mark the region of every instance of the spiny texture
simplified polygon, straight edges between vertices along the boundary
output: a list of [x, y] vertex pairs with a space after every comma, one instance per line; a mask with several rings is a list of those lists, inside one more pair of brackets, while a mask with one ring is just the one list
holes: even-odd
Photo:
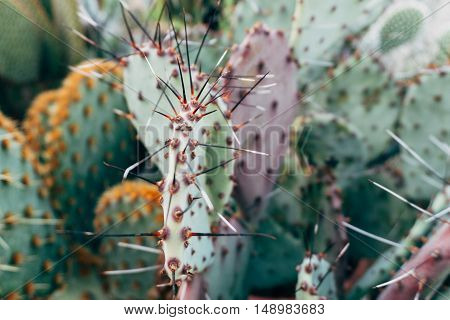
[[25, 144], [25, 139], [13, 122], [0, 113], [0, 248], [0, 297], [13, 299], [24, 298], [30, 299], [47, 297], [61, 282], [61, 268], [57, 261], [65, 254], [65, 248], [55, 233], [55, 226], [58, 222], [54, 216], [47, 199], [48, 191], [44, 188], [38, 174], [32, 167], [34, 155], [30, 149]]
[[310, 254], [305, 256], [301, 264], [297, 267], [298, 275], [296, 290], [296, 300], [303, 300], [332, 299], [337, 299], [337, 293], [334, 275], [331, 269], [331, 265], [322, 255]]
[[[150, 289], [155, 286], [154, 272], [159, 269], [158, 264], [159, 249], [154, 248], [157, 244], [154, 238], [136, 238], [131, 242], [124, 239], [120, 244], [117, 239], [105, 238], [101, 240], [99, 252], [104, 261], [103, 268], [106, 272], [105, 279], [109, 295], [115, 299], [139, 299], [152, 298], [149, 294]], [[163, 223], [163, 214], [159, 203], [160, 193], [156, 187], [146, 182], [129, 181], [118, 185], [106, 191], [101, 197], [97, 206], [94, 222], [96, 233], [132, 233], [151, 232], [160, 228]], [[108, 274], [109, 270], [114, 272]]]
[[363, 142], [367, 146], [368, 160], [371, 160], [385, 151], [389, 144], [390, 138], [386, 133], [387, 128], [392, 130], [401, 110], [401, 98], [400, 89], [377, 60], [369, 57], [360, 57], [356, 56], [347, 59], [335, 68], [328, 76], [339, 78], [326, 84], [311, 98], [318, 104], [317, 108], [322, 108], [347, 120], [361, 132]]
[[[290, 53], [285, 34], [281, 31], [273, 31], [260, 24], [255, 26], [250, 30], [242, 43], [234, 48], [227, 66], [230, 78], [245, 75], [259, 75], [254, 81], [259, 81], [264, 74], [269, 73], [268, 77], [259, 83], [255, 91], [246, 97], [246, 89], [239, 89], [239, 87], [247, 87], [249, 82], [244, 79], [230, 79], [228, 85], [232, 87], [237, 87], [228, 98], [228, 104], [230, 109], [243, 98], [241, 107], [232, 114], [233, 124], [241, 147], [265, 153], [268, 156], [262, 156], [258, 154], [246, 153], [237, 161], [235, 172], [237, 184], [237, 190], [236, 194], [242, 205], [251, 215], [252, 209], [258, 208], [272, 189], [279, 172], [283, 156], [288, 146], [288, 129], [298, 111], [297, 104], [296, 72], [297, 68], [290, 58]], [[256, 215], [249, 219], [258, 219]]]
[[296, 58], [300, 66], [300, 71], [299, 80], [302, 85], [307, 85], [311, 79], [315, 79], [325, 71], [325, 67], [331, 66], [334, 60], [342, 48], [346, 37], [352, 35], [356, 34], [368, 26], [375, 20], [382, 11], [388, 1], [384, 0], [324, 0], [320, 1], [308, 0], [300, 0], [296, 2], [296, 8], [292, 27], [290, 43], [295, 52]]
[[[133, 131], [127, 120], [119, 118], [114, 109], [123, 110], [126, 103], [120, 86], [109, 84], [121, 79], [122, 68], [114, 62], [104, 62], [96, 60], [78, 66], [78, 71], [70, 74], [65, 80], [62, 88], [58, 90], [55, 101], [41, 107], [39, 98], [34, 106], [37, 110], [31, 110], [25, 123], [42, 123], [37, 129], [44, 132], [44, 140], [41, 134], [35, 136], [32, 128], [27, 128], [27, 137], [34, 148], [43, 150], [41, 158], [47, 170], [45, 179], [47, 186], [51, 188], [52, 205], [66, 220], [66, 227], [81, 230], [88, 230], [92, 228], [93, 212], [97, 198], [107, 186], [111, 185], [120, 179], [120, 174], [113, 173], [103, 165], [103, 160], [119, 166], [126, 166], [136, 160], [137, 143], [133, 136]], [[86, 76], [89, 72], [96, 73], [102, 79], [93, 79]], [[36, 114], [41, 108], [46, 110], [40, 113], [40, 121]]]
[[[446, 168], [448, 161], [446, 154], [442, 152], [430, 141], [433, 137], [445, 143], [449, 143], [450, 133], [448, 125], [450, 121], [450, 92], [446, 89], [450, 83], [450, 76], [448, 72], [435, 71], [420, 77], [417, 82], [412, 84], [409, 88], [404, 103], [404, 108], [400, 121], [399, 135], [415, 152], [421, 156], [436, 173], [432, 173], [414, 159], [406, 150], [402, 150], [400, 168], [404, 176], [404, 195], [417, 199], [428, 199], [437, 191], [436, 186], [443, 185], [449, 178]], [[431, 179], [435, 183], [430, 183], [427, 179]]]
[[[342, 191], [343, 195], [343, 211], [350, 220], [351, 224], [371, 233], [378, 235], [388, 235], [388, 238], [394, 241], [399, 241], [412, 226], [416, 217], [414, 210], [398, 199], [383, 190], [374, 186], [370, 181], [378, 183], [392, 190], [400, 189], [401, 183], [401, 179], [397, 177], [393, 173], [381, 168], [369, 176], [365, 175], [363, 177], [356, 179]], [[355, 259], [378, 257], [379, 253], [385, 251], [387, 248], [386, 244], [370, 239], [364, 239], [365, 244], [353, 236], [349, 236], [350, 241], [349, 256]]]
[[[400, 242], [398, 247], [393, 247], [384, 252], [356, 283], [353, 287], [348, 296], [351, 299], [359, 299], [365, 295], [371, 296], [377, 293], [373, 288], [391, 279], [399, 268], [407, 272], [411, 270], [400, 267], [410, 258], [413, 253], [417, 253], [418, 249], [428, 242], [427, 238], [436, 224], [428, 221], [429, 216], [423, 216], [418, 218], [405, 237]], [[449, 203], [449, 189], [448, 188], [435, 196], [430, 206], [430, 212], [436, 214], [448, 207]]]
[[225, 165], [237, 156], [227, 147], [234, 147], [234, 142], [225, 104], [220, 97], [221, 92], [227, 89], [220, 86], [210, 87], [207, 83], [207, 76], [198, 72], [194, 66], [176, 66], [181, 59], [172, 47], [160, 48], [150, 44], [139, 49], [140, 54], [129, 58], [125, 71], [125, 93], [132, 116], [131, 120], [148, 152], [152, 154], [159, 150], [153, 157], [163, 176], [163, 180], [158, 183], [163, 196], [164, 226], [157, 234], [160, 238], [165, 257], [165, 268], [172, 281], [183, 280], [190, 274], [204, 270], [213, 260], [213, 244], [210, 237], [197, 237], [194, 233], [210, 233], [212, 224], [218, 221], [217, 213], [221, 212], [231, 193], [232, 183], [231, 179], [232, 165]]
[[423, 297], [430, 293], [434, 295], [438, 289], [440, 284], [447, 278], [450, 273], [450, 225], [444, 223], [436, 230], [419, 252], [415, 255], [406, 263], [402, 266], [402, 270], [393, 277], [397, 278], [408, 272], [412, 272], [412, 275], [407, 277], [396, 283], [390, 285], [381, 293], [378, 299], [389, 299], [387, 300], [399, 299], [403, 300], [408, 299], [413, 299], [418, 294]]

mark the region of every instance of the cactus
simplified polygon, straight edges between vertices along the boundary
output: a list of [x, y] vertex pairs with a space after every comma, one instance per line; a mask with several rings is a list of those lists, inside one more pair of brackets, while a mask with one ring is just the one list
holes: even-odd
[[[396, 272], [402, 263], [410, 257], [412, 253], [417, 252], [417, 248], [423, 245], [433, 228], [433, 223], [428, 222], [428, 217], [423, 216], [418, 218], [405, 237], [399, 242], [399, 246], [391, 248], [382, 254], [377, 260], [365, 273], [357, 282], [353, 287], [348, 296], [351, 299], [358, 299], [365, 295], [375, 295], [373, 288], [389, 280], [392, 274]], [[437, 213], [446, 208], [449, 204], [448, 186], [444, 191], [436, 195], [430, 207], [432, 213]], [[401, 270], [411, 271], [406, 269], [402, 267]]]
[[[242, 103], [243, 107], [233, 112], [232, 119], [239, 141], [243, 147], [265, 153], [270, 156], [262, 157], [258, 154], [246, 153], [236, 164], [235, 172], [237, 184], [236, 194], [243, 208], [254, 208], [258, 206], [272, 189], [280, 169], [282, 158], [288, 146], [288, 129], [298, 111], [296, 104], [297, 94], [295, 75], [296, 67], [292, 62], [285, 34], [280, 31], [273, 31], [262, 25], [255, 25], [248, 33], [243, 42], [234, 48], [227, 66], [230, 73], [230, 77], [242, 75], [263, 75], [269, 71], [271, 77], [258, 85], [260, 92], [245, 97]], [[234, 90], [230, 96], [228, 104], [230, 108], [245, 95], [245, 90]], [[232, 87], [245, 87], [248, 81], [232, 79], [228, 85]], [[259, 218], [253, 214], [250, 219]], [[252, 121], [243, 127], [249, 120]], [[248, 214], [252, 215], [252, 209]], [[274, 51], [278, 53], [273, 56]]]
[[[121, 77], [121, 67], [114, 62], [91, 61], [87, 64], [81, 65], [67, 77], [62, 88], [58, 90], [55, 102], [44, 107], [48, 116], [41, 130], [45, 130], [44, 139], [42, 144], [42, 134], [35, 136], [33, 127], [26, 126], [27, 136], [30, 144], [44, 150], [41, 157], [47, 170], [46, 179], [47, 186], [51, 187], [52, 205], [59, 214], [66, 218], [66, 227], [79, 230], [92, 229], [93, 211], [97, 198], [106, 187], [118, 181], [120, 177], [110, 173], [108, 168], [103, 165], [102, 160], [119, 165], [123, 165], [134, 161], [137, 150], [137, 143], [132, 137], [132, 130], [127, 121], [115, 114], [115, 109], [122, 110], [125, 106], [125, 101], [120, 86], [110, 84]], [[87, 76], [88, 72], [97, 72], [103, 79], [93, 79]], [[34, 123], [33, 113], [38, 113], [31, 109], [29, 116], [25, 123]], [[38, 98], [35, 105], [39, 112], [40, 102]]]
[[399, 78], [411, 77], [420, 72], [430, 64], [439, 63], [437, 57], [441, 49], [439, 41], [448, 27], [448, 18], [449, 8], [445, 8], [445, 4], [442, 0], [434, 1], [425, 1], [409, 0], [405, 1], [395, 1], [391, 3], [377, 20], [370, 28], [358, 46], [366, 54], [379, 58], [381, 62], [394, 77]]
[[[233, 39], [237, 42], [241, 41], [246, 37], [245, 32], [251, 29], [256, 24], [263, 23], [273, 30], [281, 30], [287, 33], [290, 31], [292, 16], [295, 5], [295, 0], [284, 0], [278, 1], [262, 0], [258, 1], [246, 0], [237, 3], [231, 16], [231, 23], [233, 30]], [[249, 14], [250, 11], [253, 14]]]
[[47, 198], [49, 193], [43, 186], [38, 174], [32, 167], [35, 155], [25, 143], [25, 138], [13, 122], [0, 113], [0, 201], [1, 205], [0, 214], [1, 223], [0, 232], [1, 251], [0, 258], [0, 295], [4, 298], [25, 298], [29, 299], [47, 297], [61, 282], [61, 265], [58, 260], [65, 254], [65, 245], [55, 236], [55, 225], [60, 222], [55, 219]]
[[[106, 285], [108, 289], [108, 295], [115, 299], [140, 299], [151, 298], [148, 291], [155, 285], [154, 270], [163, 268], [157, 265], [159, 249], [155, 249], [156, 241], [150, 238], [137, 238], [135, 243], [121, 242], [118, 247], [117, 241], [105, 238], [101, 241], [99, 252], [104, 261], [103, 265]], [[148, 183], [131, 181], [120, 184], [106, 191], [101, 197], [97, 205], [94, 223], [96, 232], [137, 233], [141, 231], [143, 226], [151, 231], [160, 228], [163, 223], [163, 216], [159, 203], [160, 194], [156, 187]]]
[[[225, 164], [234, 160], [235, 155], [229, 149], [221, 149], [212, 156], [207, 156], [205, 148], [213, 148], [212, 144], [232, 148], [234, 143], [228, 119], [221, 114], [226, 111], [226, 106], [215, 89], [208, 86], [206, 75], [199, 73], [195, 66], [180, 64], [181, 55], [177, 56], [174, 48], [156, 46], [155, 42], [138, 49], [140, 55], [130, 57], [125, 68], [125, 94], [129, 108], [133, 116], [131, 120], [149, 153], [153, 153], [157, 150], [162, 150], [153, 157], [163, 176], [163, 180], [159, 183], [163, 198], [164, 228], [156, 235], [160, 236], [165, 257], [165, 268], [172, 282], [185, 279], [189, 273], [203, 271], [212, 261], [213, 246], [210, 238], [195, 235], [211, 232], [211, 223], [219, 221], [218, 215], [231, 194], [232, 182], [230, 178], [233, 166]], [[195, 211], [189, 209], [192, 204]]]
[[390, 137], [384, 132], [388, 129], [392, 130], [399, 116], [402, 96], [400, 89], [376, 59], [355, 56], [347, 59], [334, 69], [330, 76], [339, 76], [338, 80], [328, 83], [316, 94], [312, 98], [320, 107], [334, 114], [342, 117], [351, 123], [361, 132], [363, 142], [367, 146], [368, 160], [374, 159], [386, 150], [389, 145]]
[[[41, 156], [45, 150], [46, 144], [45, 135], [51, 129], [50, 121], [50, 117], [56, 105], [58, 97], [58, 90], [49, 90], [51, 91], [46, 91], [38, 95], [33, 101], [27, 112], [23, 125], [26, 141], [28, 145], [37, 155]], [[46, 159], [39, 159], [39, 162], [34, 166], [39, 166], [40, 163], [44, 163]]]
[[390, 284], [387, 288], [383, 290], [377, 299], [386, 299], [390, 300], [397, 299], [414, 299], [415, 297], [426, 296], [430, 293], [434, 294], [439, 285], [447, 278], [450, 273], [450, 249], [449, 245], [450, 235], [450, 225], [444, 224], [437, 229], [422, 248], [406, 263], [402, 266], [401, 270], [393, 278], [398, 279], [408, 273], [413, 273], [398, 282]]
[[337, 299], [337, 291], [335, 281], [334, 274], [331, 270], [332, 266], [325, 259], [325, 257], [314, 254], [310, 254], [305, 256], [301, 264], [297, 267], [298, 275], [296, 290], [296, 299], [299, 300], [333, 299]]
[[[398, 133], [402, 140], [406, 143], [421, 157], [427, 161], [429, 169], [424, 170], [422, 165], [417, 162], [406, 150], [402, 150], [399, 167], [404, 176], [404, 195], [417, 199], [428, 199], [438, 190], [435, 185], [442, 185], [448, 178], [446, 168], [448, 164], [448, 159], [446, 154], [441, 151], [429, 141], [434, 138], [443, 141], [448, 141], [448, 125], [450, 118], [450, 111], [448, 102], [450, 97], [447, 91], [443, 89], [449, 81], [450, 77], [448, 73], [444, 71], [440, 72], [436, 71], [426, 75], [421, 76], [418, 81], [410, 86], [406, 95]], [[426, 176], [438, 183], [428, 184]], [[432, 122], [434, 125], [427, 125]]]
[[[308, 85], [310, 81], [318, 78], [326, 71], [326, 67], [332, 66], [344, 44], [346, 37], [357, 34], [375, 20], [383, 10], [387, 2], [386, 0], [371, 1], [365, 0], [361, 1], [347, 0], [342, 1], [328, 0], [318, 2], [307, 0], [302, 1], [297, 1], [292, 27], [290, 43], [295, 53], [295, 56], [300, 66], [299, 80], [302, 85]], [[349, 16], [354, 18], [349, 20]]]

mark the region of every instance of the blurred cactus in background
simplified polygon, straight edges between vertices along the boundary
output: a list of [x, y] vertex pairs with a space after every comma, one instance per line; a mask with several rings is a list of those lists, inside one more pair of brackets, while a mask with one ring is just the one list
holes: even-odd
[[450, 76], [450, 6], [442, 0], [290, 0], [276, 1], [238, 0], [18, 1], [0, 0], [0, 287], [0, 297], [19, 299], [236, 299], [262, 298], [317, 299], [449, 299], [450, 241], [448, 214], [450, 210], [450, 99], [448, 88]]

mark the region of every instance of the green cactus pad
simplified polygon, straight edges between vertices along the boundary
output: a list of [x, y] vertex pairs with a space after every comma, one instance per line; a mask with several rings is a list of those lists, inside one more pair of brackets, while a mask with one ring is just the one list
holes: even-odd
[[[54, 104], [49, 104], [46, 110], [49, 117], [42, 130], [46, 130], [44, 137], [45, 141], [42, 155], [43, 163], [47, 169], [46, 184], [51, 188], [52, 202], [53, 207], [66, 219], [66, 227], [78, 230], [92, 230], [93, 213], [98, 196], [109, 186], [119, 181], [121, 177], [120, 173], [112, 171], [102, 163], [105, 161], [124, 168], [136, 160], [138, 142], [133, 137], [133, 128], [126, 119], [122, 119], [115, 113], [115, 109], [124, 110], [126, 104], [120, 85], [115, 85], [121, 78], [121, 67], [114, 62], [104, 62], [95, 60], [78, 67], [84, 75], [94, 71], [105, 79], [94, 79], [76, 72], [71, 73], [65, 80], [62, 88], [58, 91], [56, 100]], [[42, 135], [34, 136], [30, 131], [28, 137], [32, 146], [39, 146], [42, 141]]]
[[300, 66], [300, 72], [299, 79], [302, 85], [308, 85], [310, 81], [316, 79], [325, 72], [327, 67], [333, 65], [336, 58], [344, 45], [345, 37], [356, 34], [368, 26], [380, 15], [388, 1], [384, 0], [375, 1], [367, 0], [324, 0], [320, 1], [306, 0], [304, 1], [297, 1], [297, 5], [292, 26], [291, 39], [290, 44], [294, 49], [296, 57]]
[[368, 160], [371, 160], [385, 151], [389, 144], [390, 138], [386, 133], [387, 128], [392, 130], [401, 109], [401, 98], [400, 91], [390, 76], [376, 60], [369, 58], [363, 59], [352, 57], [340, 65], [333, 71], [332, 76], [338, 78], [338, 80], [327, 83], [312, 98], [322, 108], [347, 120], [361, 132], [363, 141], [368, 151]]
[[[447, 167], [448, 165], [448, 158], [446, 154], [431, 142], [430, 138], [433, 137], [443, 142], [448, 144], [450, 140], [450, 132], [448, 126], [450, 122], [450, 95], [449, 91], [445, 89], [450, 83], [450, 75], [446, 72], [441, 72], [437, 71], [432, 73], [422, 76], [417, 83], [411, 85], [408, 90], [405, 100], [398, 133], [401, 139], [405, 142], [431, 166], [439, 175], [445, 179], [449, 179]], [[428, 199], [442, 187], [442, 181], [437, 177], [429, 172], [427, 168], [412, 158], [404, 148], [401, 152], [401, 160], [399, 165], [404, 177], [404, 191], [403, 195], [417, 199]], [[430, 184], [429, 179], [436, 181]]]
[[58, 260], [65, 254], [65, 247], [56, 235], [56, 225], [63, 223], [55, 219], [47, 198], [48, 192], [43, 186], [38, 174], [33, 168], [32, 164], [36, 161], [32, 152], [25, 144], [25, 138], [18, 130], [13, 122], [5, 117], [0, 112], [0, 219], [1, 223], [0, 234], [1, 249], [0, 254], [0, 297], [5, 298], [25, 298], [29, 299], [47, 297], [61, 282], [61, 265]]
[[282, 0], [278, 1], [262, 0], [255, 1], [251, 0], [245, 0], [237, 3], [231, 16], [231, 24], [233, 32], [233, 38], [235, 42], [239, 42], [243, 40], [245, 36], [245, 32], [249, 30], [257, 23], [263, 23], [273, 30], [282, 30], [288, 34], [290, 30], [295, 4], [295, 0]]
[[[160, 194], [156, 187], [148, 183], [132, 181], [120, 184], [106, 191], [100, 199], [96, 209], [96, 216], [94, 222], [96, 232], [115, 233], [130, 233], [153, 232], [160, 229], [163, 224], [163, 215], [159, 202]], [[104, 261], [103, 270], [139, 269], [157, 266], [159, 254], [145, 252], [127, 247], [126, 244], [135, 245], [151, 248], [156, 247], [157, 241], [153, 238], [136, 238], [131, 242], [123, 240], [125, 246], [119, 246], [117, 239], [105, 238], [101, 240], [99, 252]], [[113, 274], [104, 276], [109, 295], [114, 299], [143, 299], [150, 298], [148, 291], [156, 285], [154, 275], [161, 270], [162, 266], [157, 269], [143, 272], [117, 275]]]
[[[218, 89], [211, 90], [208, 84], [197, 101], [196, 95], [200, 92], [207, 75], [199, 73], [195, 66], [191, 66], [192, 84], [191, 88], [189, 71], [186, 65], [178, 67], [177, 59], [181, 60], [174, 48], [160, 48], [149, 44], [139, 49], [141, 54], [128, 58], [125, 74], [125, 92], [127, 103], [132, 115], [131, 120], [148, 152], [152, 153], [165, 147], [163, 151], [156, 154], [152, 159], [158, 166], [163, 176], [161, 187], [164, 216], [164, 229], [169, 235], [162, 238], [162, 246], [165, 256], [165, 268], [171, 280], [184, 280], [190, 272], [196, 273], [205, 269], [213, 260], [213, 245], [211, 239], [205, 236], [197, 237], [190, 233], [210, 233], [212, 224], [219, 221], [219, 214], [230, 196], [233, 185], [231, 177], [234, 165], [225, 163], [232, 161], [235, 156], [230, 148], [234, 146], [231, 126], [223, 114], [227, 105], [219, 98], [213, 98]], [[168, 88], [164, 82], [174, 87]], [[182, 234], [182, 237], [175, 237], [176, 234]], [[217, 147], [204, 145], [219, 145]], [[175, 269], [175, 279], [172, 273]]]

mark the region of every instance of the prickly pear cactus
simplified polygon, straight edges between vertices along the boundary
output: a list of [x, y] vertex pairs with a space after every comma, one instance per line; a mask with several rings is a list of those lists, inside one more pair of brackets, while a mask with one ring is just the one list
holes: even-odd
[[326, 68], [332, 66], [334, 60], [344, 45], [345, 37], [356, 34], [372, 23], [379, 15], [383, 10], [388, 1], [384, 0], [324, 0], [319, 2], [311, 0], [304, 0], [302, 1], [296, 1], [296, 6], [291, 33], [290, 44], [294, 50], [296, 59], [300, 66], [300, 71], [299, 80], [302, 85], [308, 85], [311, 79], [315, 79], [326, 71]]
[[[154, 274], [163, 268], [158, 265], [158, 257], [162, 253], [159, 248], [155, 248], [157, 244], [154, 238], [137, 238], [131, 242], [125, 239], [119, 243], [117, 239], [103, 238], [99, 248], [99, 254], [103, 258], [104, 277], [108, 290], [108, 294], [115, 299], [140, 299], [151, 298], [149, 291], [155, 284]], [[145, 182], [130, 181], [118, 185], [106, 191], [100, 199], [96, 209], [94, 224], [96, 232], [115, 233], [140, 233], [147, 230], [151, 231], [159, 229], [163, 223], [163, 215], [159, 202], [160, 194], [157, 187]]]
[[65, 247], [55, 233], [56, 225], [61, 222], [55, 219], [47, 198], [49, 193], [43, 186], [38, 174], [33, 168], [32, 164], [35, 160], [33, 152], [25, 144], [25, 139], [13, 122], [0, 113], [0, 219], [1, 223], [0, 232], [0, 294], [2, 298], [25, 298], [30, 299], [47, 297], [61, 282], [61, 265], [58, 260], [64, 256]]
[[[120, 180], [120, 174], [113, 172], [103, 164], [103, 160], [118, 166], [125, 166], [135, 161], [137, 154], [137, 142], [133, 137], [133, 130], [126, 119], [122, 119], [115, 113], [115, 109], [124, 110], [126, 104], [121, 87], [117, 83], [122, 77], [122, 68], [114, 62], [104, 62], [96, 60], [81, 65], [65, 79], [63, 86], [57, 93], [56, 101], [47, 105], [45, 113], [41, 113], [41, 118], [46, 114], [50, 114], [40, 130], [45, 131], [42, 158], [47, 170], [45, 181], [52, 191], [52, 205], [66, 220], [66, 227], [78, 230], [90, 230], [92, 226], [93, 212], [97, 198], [106, 187]], [[27, 135], [32, 146], [41, 146], [42, 135], [35, 136], [31, 128], [27, 128]], [[93, 79], [86, 75], [90, 73], [96, 73], [101, 79]], [[33, 110], [29, 114], [28, 123], [34, 123]]]
[[274, 30], [281, 30], [288, 34], [289, 33], [292, 21], [292, 16], [295, 6], [295, 0], [282, 0], [278, 1], [262, 0], [257, 1], [245, 0], [237, 3], [231, 16], [233, 32], [233, 37], [236, 42], [239, 42], [243, 40], [245, 36], [245, 32], [249, 30], [257, 23], [263, 23]]
[[337, 299], [337, 292], [334, 274], [328, 261], [323, 256], [315, 254], [310, 254], [305, 256], [301, 264], [297, 266], [298, 276], [296, 291], [296, 300], [302, 300], [333, 299]]
[[386, 133], [387, 128], [392, 130], [401, 110], [401, 97], [400, 90], [390, 76], [376, 59], [368, 58], [352, 57], [339, 65], [330, 75], [337, 76], [339, 80], [328, 83], [316, 94], [311, 98], [317, 102], [318, 106], [334, 114], [342, 117], [351, 123], [361, 132], [363, 142], [367, 145], [368, 161], [385, 151], [391, 139]]
[[[400, 166], [404, 176], [404, 195], [417, 199], [428, 199], [442, 187], [445, 179], [449, 179], [447, 168], [448, 162], [447, 155], [434, 145], [430, 139], [436, 139], [448, 144], [450, 134], [448, 126], [450, 119], [449, 91], [444, 89], [450, 82], [450, 74], [444, 71], [440, 72], [436, 71], [420, 77], [419, 81], [409, 87], [404, 103], [404, 109], [401, 116], [398, 134], [410, 147], [425, 160], [435, 173], [426, 168], [411, 157], [406, 150], [402, 150]], [[429, 179], [435, 182], [430, 184]]]
[[[233, 166], [227, 163], [233, 161], [236, 156], [228, 147], [234, 147], [234, 142], [231, 127], [227, 116], [222, 115], [227, 111], [218, 89], [207, 84], [207, 76], [198, 72], [194, 65], [177, 65], [181, 58], [172, 47], [160, 48], [151, 43], [139, 49], [140, 54], [129, 58], [125, 71], [125, 93], [128, 105], [132, 115], [131, 120], [148, 152], [156, 153], [152, 158], [159, 167], [163, 177], [159, 184], [163, 200], [164, 226], [156, 235], [160, 237], [165, 257], [164, 267], [172, 281], [184, 280], [188, 274], [203, 271], [213, 261], [213, 244], [211, 238], [204, 236], [194, 236], [198, 233], [211, 233], [211, 223], [217, 222], [224, 205], [227, 201], [231, 192], [232, 184], [230, 177]], [[214, 156], [206, 155], [210, 151]]]
[[[250, 30], [242, 43], [234, 48], [228, 63], [229, 78], [241, 75], [259, 75], [252, 83], [245, 79], [231, 79], [227, 86], [245, 89], [235, 89], [227, 100], [230, 109], [242, 98], [242, 107], [232, 114], [233, 125], [241, 147], [264, 153], [267, 155], [246, 153], [237, 161], [235, 171], [237, 183], [237, 190], [236, 194], [243, 208], [259, 208], [268, 193], [272, 190], [280, 169], [282, 158], [288, 146], [288, 129], [298, 111], [297, 101], [296, 74], [297, 69], [290, 57], [290, 53], [285, 33], [269, 29], [263, 25], [257, 24]], [[262, 79], [260, 78], [267, 73], [269, 74], [258, 85], [256, 89], [252, 94], [245, 96], [247, 87]], [[258, 218], [254, 213], [249, 219]]]

